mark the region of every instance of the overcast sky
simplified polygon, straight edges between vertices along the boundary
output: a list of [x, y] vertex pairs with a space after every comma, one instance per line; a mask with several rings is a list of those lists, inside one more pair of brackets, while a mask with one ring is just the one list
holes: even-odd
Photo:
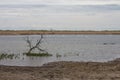
[[51, 30], [49, 29], [60, 30], [120, 30], [120, 0], [0, 0], [0, 29], [41, 29], [46, 29]]
[[84, 5], [89, 4], [96, 4], [94, 5], [99, 4], [120, 4], [120, 0], [0, 0], [0, 4], [24, 4], [22, 3], [27, 4], [34, 4], [32, 3], [37, 4], [70, 4], [68, 5], [73, 4], [86, 4]]

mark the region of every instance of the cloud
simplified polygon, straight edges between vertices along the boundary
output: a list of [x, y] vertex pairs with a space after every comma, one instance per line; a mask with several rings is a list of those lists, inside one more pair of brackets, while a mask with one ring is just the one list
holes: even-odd
[[82, 29], [106, 29], [106, 25], [107, 26], [109, 27], [107, 28], [118, 29], [120, 25], [119, 20], [120, 22], [120, 1], [116, 0], [33, 0], [3, 0], [5, 1], [0, 0], [0, 22], [0, 29], [51, 29], [49, 28], [56, 29], [77, 29], [75, 30]]
[[110, 4], [119, 4], [120, 6], [120, 1], [118, 0], [0, 0], [0, 4], [57, 4], [55, 5], [59, 4], [70, 5], [97, 5]]
[[[63, 14], [67, 13], [71, 14], [69, 13], [81, 13], [92, 12], [90, 13], [99, 12], [103, 12], [101, 13], [105, 12], [116, 11], [120, 11], [120, 5], [45, 5], [41, 4], [43, 5], [0, 5], [0, 9], [1, 8], [8, 8], [8, 12], [7, 10], [8, 13], [11, 12], [12, 9], [17, 11], [14, 12], [20, 12], [18, 13], [26, 11], [24, 12], [26, 13], [32, 13], [36, 14], [38, 12], [39, 12], [38, 14], [43, 14], [41, 13], [46, 14], [55, 14], [53, 13], [57, 14], [55, 13], [59, 14], [63, 13]], [[4, 14], [7, 12], [3, 12], [6, 11], [6, 9], [5, 10], [4, 9], [0, 12]], [[22, 11], [19, 10], [23, 9], [22, 10]]]

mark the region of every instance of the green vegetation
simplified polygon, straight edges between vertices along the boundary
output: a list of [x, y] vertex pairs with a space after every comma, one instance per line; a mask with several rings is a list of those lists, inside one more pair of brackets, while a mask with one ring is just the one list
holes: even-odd
[[52, 54], [46, 53], [23, 53], [27, 56], [31, 56], [42, 57], [48, 56], [52, 56]]
[[5, 59], [12, 59], [17, 57], [17, 55], [13, 54], [2, 53], [1, 55], [0, 53], [0, 60]]

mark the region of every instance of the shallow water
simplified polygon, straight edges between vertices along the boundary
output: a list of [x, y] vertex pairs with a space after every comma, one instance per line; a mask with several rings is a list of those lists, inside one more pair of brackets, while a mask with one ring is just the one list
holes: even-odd
[[[18, 54], [19, 56], [18, 58], [14, 59], [6, 59], [0, 60], [0, 64], [3, 65], [8, 65], [15, 66], [13, 65], [22, 66], [40, 66], [44, 64], [49, 62], [60, 61], [89, 61], [100, 62], [104, 62], [112, 60], [120, 57], [120, 35], [45, 35], [43, 41], [41, 45], [41, 47], [47, 51], [51, 54], [53, 54], [53, 56], [51, 57], [27, 57], [22, 55], [22, 53], [26, 52], [28, 47], [24, 39], [27, 36], [25, 35], [21, 35], [15, 36], [17, 35], [12, 35], [10, 36], [0, 36], [0, 52], [3, 53], [11, 53]], [[31, 40], [32, 38], [33, 43], [41, 36], [37, 35], [30, 35]]]

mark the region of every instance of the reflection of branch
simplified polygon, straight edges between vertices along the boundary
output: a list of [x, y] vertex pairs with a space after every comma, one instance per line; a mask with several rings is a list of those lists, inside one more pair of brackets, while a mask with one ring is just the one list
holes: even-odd
[[37, 42], [33, 47], [32, 42], [29, 37], [25, 37], [27, 38], [25, 39], [28, 44], [29, 48], [28, 54], [29, 52], [30, 54], [32, 50], [37, 49], [40, 51], [42, 51], [46, 52], [46, 51], [40, 48], [40, 45], [42, 41], [43, 37], [43, 36], [42, 34], [39, 40], [37, 40]]

